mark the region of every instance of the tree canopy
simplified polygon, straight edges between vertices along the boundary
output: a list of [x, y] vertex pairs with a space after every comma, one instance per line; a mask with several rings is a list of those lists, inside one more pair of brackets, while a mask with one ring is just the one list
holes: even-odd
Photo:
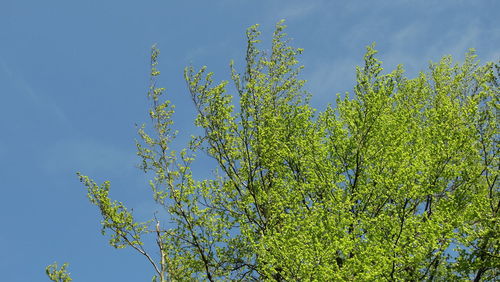
[[[150, 184], [154, 200], [167, 212], [170, 221], [137, 222], [125, 204], [109, 199], [110, 181], [98, 186], [90, 177], [78, 174], [91, 202], [98, 207], [103, 217], [102, 230], [114, 248], [132, 247], [151, 263], [155, 274], [152, 281], [223, 280], [315, 281], [370, 280], [411, 281], [492, 280], [498, 278], [500, 262], [498, 213], [500, 204], [498, 184], [499, 154], [499, 82], [500, 64], [491, 62], [480, 65], [473, 51], [467, 52], [464, 63], [456, 64], [448, 55], [414, 78], [405, 77], [403, 66], [385, 74], [373, 45], [367, 47], [363, 66], [356, 68], [356, 83], [353, 94], [339, 95], [323, 112], [313, 108], [299, 74], [302, 68], [297, 59], [303, 50], [291, 47], [282, 22], [276, 25], [270, 51], [261, 50], [257, 24], [247, 30], [246, 66], [241, 74], [231, 62], [231, 78], [234, 88], [228, 86], [228, 81], [214, 82], [206, 67], [196, 70], [192, 67], [185, 68], [185, 77], [197, 114], [195, 124], [204, 131], [201, 135], [193, 137], [186, 149], [176, 152], [170, 148], [176, 133], [172, 116], [175, 108], [166, 97], [165, 89], [157, 86], [159, 49], [153, 47], [151, 57], [151, 84], [149, 92], [151, 126], [140, 126], [137, 150], [143, 171], [155, 175]], [[216, 161], [212, 178], [200, 180], [191, 171], [196, 153], [205, 153]], [[47, 271], [53, 281], [69, 281], [64, 271], [52, 266]], [[154, 236], [156, 245], [146, 245], [146, 236]]]

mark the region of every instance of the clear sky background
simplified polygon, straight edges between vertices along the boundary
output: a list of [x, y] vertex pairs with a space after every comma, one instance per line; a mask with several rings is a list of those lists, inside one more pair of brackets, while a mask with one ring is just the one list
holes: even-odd
[[[302, 78], [308, 80], [306, 87], [313, 95], [312, 105], [321, 109], [334, 100], [336, 92], [353, 91], [355, 66], [361, 64], [366, 45], [376, 42], [380, 57], [389, 71], [397, 64], [403, 63], [410, 77], [427, 68], [429, 61], [435, 61], [448, 54], [461, 61], [468, 48], [475, 48], [481, 62], [500, 60], [500, 0], [375, 1], [293, 0], [223, 0], [201, 1], [147, 0], [142, 1], [122, 0], [0, 0], [0, 281], [45, 281], [44, 267], [54, 261], [70, 263], [70, 271], [75, 281], [150, 281], [153, 272], [147, 261], [131, 249], [116, 250], [108, 245], [108, 239], [100, 234], [100, 214], [87, 200], [85, 190], [74, 174], [77, 170], [99, 181], [111, 180], [112, 197], [132, 208], [139, 219], [149, 219], [157, 209], [152, 200], [147, 178], [136, 166], [139, 160], [135, 153], [136, 125], [148, 121], [146, 93], [148, 84], [150, 46], [157, 42], [161, 52], [159, 68], [162, 72], [160, 82], [177, 108], [175, 128], [180, 129], [179, 145], [195, 130], [193, 126], [194, 110], [183, 79], [183, 68], [191, 63], [198, 68], [206, 64], [217, 80], [229, 79], [229, 60], [234, 59], [239, 69], [243, 69], [245, 50], [245, 28], [256, 23], [261, 24], [265, 48], [270, 47], [269, 40], [276, 22], [285, 18], [292, 45], [306, 49], [300, 60], [305, 66]], [[197, 165], [198, 175], [209, 175], [211, 163], [204, 158]]]

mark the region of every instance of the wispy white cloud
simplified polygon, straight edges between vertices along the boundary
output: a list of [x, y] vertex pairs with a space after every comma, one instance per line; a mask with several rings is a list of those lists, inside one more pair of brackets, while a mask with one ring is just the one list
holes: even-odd
[[60, 122], [66, 125], [66, 126], [70, 126], [70, 122], [63, 110], [58, 105], [55, 101], [54, 102], [48, 94], [44, 95], [38, 92], [33, 89], [29, 82], [26, 81], [21, 73], [15, 73], [12, 69], [2, 57], [0, 57], [0, 64], [2, 73], [0, 76], [5, 76], [5, 81], [9, 82], [13, 87], [16, 91], [13, 93], [9, 93], [9, 95], [22, 95], [28, 103], [43, 111], [44, 114], [53, 116]]
[[313, 71], [307, 74], [305, 78], [307, 81], [306, 87], [313, 95], [313, 102], [316, 102], [324, 106], [327, 103], [332, 103], [335, 101], [337, 92], [343, 94], [347, 91], [351, 92], [353, 84], [355, 80], [355, 67], [357, 63], [353, 58], [347, 57], [349, 58], [338, 58], [331, 60], [317, 62], [310, 67]]
[[45, 172], [52, 174], [74, 174], [77, 170], [85, 174], [101, 174], [122, 175], [126, 174], [132, 170], [136, 170], [134, 166], [138, 163], [134, 152], [118, 148], [110, 144], [106, 144], [92, 140], [72, 139], [67, 139], [56, 142], [44, 152], [42, 167]]
[[[462, 60], [465, 53], [471, 48], [477, 48], [477, 46], [485, 46], [492, 35], [499, 37], [500, 29], [496, 28], [489, 30], [480, 27], [478, 23], [472, 22], [457, 29], [452, 29], [442, 30], [438, 35], [429, 36], [435, 28], [432, 22], [419, 22], [417, 23], [412, 23], [402, 27], [399, 31], [388, 37], [387, 50], [382, 50], [385, 55], [384, 60], [385, 65], [393, 67], [397, 64], [404, 64], [405, 68], [410, 70], [410, 75], [414, 75], [417, 71], [426, 71], [429, 61], [437, 61], [445, 55], [451, 55], [455, 61]], [[481, 58], [483, 58], [487, 61], [498, 60], [500, 52], [494, 50], [498, 49], [492, 48], [488, 50], [477, 50]]]
[[282, 19], [291, 20], [303, 18], [310, 15], [314, 12], [320, 7], [321, 1], [298, 1], [300, 2], [293, 3], [286, 7], [282, 9], [278, 9], [274, 13], [274, 18], [278, 17]]
[[[463, 23], [464, 14], [454, 15], [446, 14], [445, 18], [436, 17], [446, 6], [434, 4], [416, 4], [409, 1], [392, 6], [385, 2], [379, 5], [356, 3], [340, 5], [337, 8], [342, 10], [342, 17], [356, 17], [360, 19], [349, 25], [332, 26], [332, 31], [322, 31], [329, 40], [323, 40], [324, 44], [331, 42], [332, 46], [331, 50], [337, 50], [335, 44], [341, 44], [343, 56], [329, 53], [317, 53], [314, 59], [305, 62], [307, 69], [312, 69], [305, 77], [308, 81], [308, 87], [314, 95], [313, 101], [331, 101], [336, 92], [351, 91], [355, 78], [355, 66], [362, 63], [362, 46], [369, 44], [373, 41], [377, 42], [378, 56], [383, 62], [384, 72], [390, 72], [399, 64], [403, 64], [408, 76], [413, 77], [420, 71], [427, 71], [428, 65], [431, 60], [438, 60], [445, 55], [452, 55], [455, 60], [460, 61], [469, 48], [486, 47], [486, 50], [477, 49], [480, 58], [484, 61], [494, 61], [499, 59], [500, 53], [496, 47], [488, 48], [490, 39], [494, 42], [498, 42], [500, 35], [500, 27], [486, 24], [482, 19], [470, 19]], [[402, 20], [395, 16], [380, 16], [403, 9], [413, 8], [417, 16]], [[433, 13], [433, 17], [425, 17], [429, 13]]]

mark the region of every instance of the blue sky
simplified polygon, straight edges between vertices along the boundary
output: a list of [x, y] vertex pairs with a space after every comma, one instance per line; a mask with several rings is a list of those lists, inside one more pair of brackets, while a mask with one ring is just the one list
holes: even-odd
[[[100, 182], [109, 179], [112, 183], [112, 196], [132, 208], [140, 219], [148, 219], [157, 208], [152, 202], [146, 176], [134, 166], [140, 161], [136, 158], [134, 140], [137, 136], [134, 125], [147, 121], [147, 103], [145, 94], [148, 86], [149, 54], [151, 45], [156, 42], [162, 51], [160, 58], [161, 85], [166, 87], [169, 97], [178, 108], [174, 119], [180, 132], [179, 145], [195, 130], [193, 126], [194, 110], [183, 81], [183, 68], [191, 63], [197, 68], [205, 65], [215, 73], [215, 79], [229, 79], [228, 64], [232, 58], [242, 70], [245, 48], [245, 28], [259, 22], [264, 40], [269, 39], [277, 20], [285, 19], [292, 45], [306, 49], [301, 61], [305, 66], [302, 78], [308, 80], [307, 89], [313, 93], [312, 104], [321, 109], [334, 99], [336, 92], [352, 91], [355, 66], [361, 64], [365, 46], [376, 41], [380, 57], [389, 71], [397, 64], [404, 64], [410, 77], [427, 67], [428, 63], [448, 54], [461, 61], [468, 48], [475, 48], [482, 62], [500, 60], [500, 21], [496, 15], [500, 8], [500, 1], [490, 0], [381, 1], [273, 0], [264, 1], [236, 0], [191, 1], [71, 0], [0, 0], [0, 184], [2, 195], [0, 199], [0, 271], [3, 281], [44, 281], [44, 267], [53, 262], [70, 262], [70, 271], [76, 281], [148, 281], [154, 273], [145, 259], [131, 250], [116, 250], [109, 246], [106, 237], [100, 235], [99, 215], [97, 209], [88, 202], [85, 191], [74, 173], [78, 170]], [[209, 173], [209, 163], [202, 159], [197, 166], [201, 175]], [[269, 47], [269, 41], [265, 41], [263, 47]]]

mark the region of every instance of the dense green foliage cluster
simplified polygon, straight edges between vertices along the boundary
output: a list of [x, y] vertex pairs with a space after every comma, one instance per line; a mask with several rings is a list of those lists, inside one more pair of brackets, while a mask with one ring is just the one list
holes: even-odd
[[[111, 245], [118, 248], [130, 246], [146, 257], [155, 268], [155, 281], [209, 280], [332, 281], [354, 280], [359, 281], [428, 281], [492, 280], [499, 275], [500, 260], [498, 215], [500, 200], [498, 185], [499, 164], [499, 64], [489, 63], [479, 66], [472, 51], [468, 53], [463, 64], [454, 64], [449, 56], [430, 66], [430, 70], [411, 79], [405, 77], [402, 66], [384, 75], [373, 45], [367, 48], [363, 66], [357, 68], [354, 95], [338, 96], [335, 103], [321, 112], [309, 106], [309, 96], [303, 89], [304, 81], [297, 78], [301, 69], [296, 58], [303, 51], [289, 46], [283, 23], [278, 23], [268, 54], [259, 49], [259, 32], [256, 25], [247, 30], [246, 70], [241, 74], [231, 65], [231, 76], [236, 94], [230, 95], [226, 81], [216, 84], [205, 68], [197, 71], [190, 67], [184, 74], [197, 112], [196, 125], [204, 130], [201, 136], [194, 137], [186, 150], [175, 152], [168, 147], [175, 135], [172, 125], [173, 106], [163, 97], [164, 89], [156, 86], [158, 50], [154, 47], [152, 53], [152, 78], [150, 92], [152, 128], [142, 127], [139, 131], [138, 154], [142, 160], [141, 169], [156, 175], [151, 182], [154, 200], [168, 211], [171, 222], [136, 222], [124, 205], [109, 199], [109, 182], [99, 186], [86, 176], [80, 175], [92, 203], [99, 207], [103, 217], [103, 232], [111, 236]], [[196, 152], [205, 152], [217, 162], [213, 179], [197, 180], [190, 169]], [[142, 238], [148, 235], [156, 236], [156, 252], [148, 252]]]

